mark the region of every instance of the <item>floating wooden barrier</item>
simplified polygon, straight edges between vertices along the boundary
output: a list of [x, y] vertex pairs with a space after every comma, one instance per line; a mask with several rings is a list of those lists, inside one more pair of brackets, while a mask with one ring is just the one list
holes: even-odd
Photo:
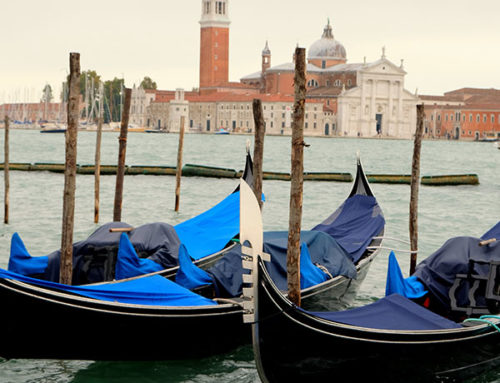
[[349, 173], [337, 173], [315, 172], [304, 172], [303, 180], [316, 181], [325, 181], [348, 182], [352, 182], [354, 177]]
[[410, 184], [411, 182], [411, 175], [391, 174], [366, 174], [366, 175], [368, 182], [373, 183], [398, 184]]
[[[9, 170], [28, 171], [32, 170], [31, 167], [33, 166], [29, 163], [9, 163]], [[3, 170], [4, 168], [4, 163], [1, 163], [0, 165], [0, 169]]]
[[288, 173], [276, 172], [272, 172], [264, 171], [263, 174], [263, 179], [266, 180], [275, 180], [290, 181], [291, 179], [291, 175]]
[[479, 185], [479, 179], [477, 174], [463, 174], [461, 175], [448, 175], [426, 176], [421, 177], [421, 184], [426, 185], [438, 186], [471, 185]]
[[128, 166], [126, 169], [126, 175], [136, 175], [140, 174], [147, 175], [176, 175], [176, 166], [139, 166], [133, 165], [135, 166]]
[[64, 173], [65, 168], [65, 164], [47, 163], [37, 163], [39, 162], [35, 163], [31, 166], [30, 170], [43, 171], [48, 171]]
[[[117, 166], [115, 165], [101, 165], [100, 168], [100, 174], [103, 175], [116, 175], [117, 170]], [[79, 165], [77, 168], [77, 173], [80, 174], [95, 174], [95, 165]]]
[[182, 167], [182, 175], [187, 177], [194, 176], [204, 177], [227, 178], [236, 178], [237, 172], [233, 169], [208, 166], [191, 164], [187, 164]]

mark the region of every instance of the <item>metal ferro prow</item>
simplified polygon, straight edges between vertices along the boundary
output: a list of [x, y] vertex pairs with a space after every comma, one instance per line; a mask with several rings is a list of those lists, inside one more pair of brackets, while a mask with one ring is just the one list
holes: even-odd
[[259, 205], [254, 193], [248, 184], [242, 178], [240, 181], [240, 237], [241, 249], [243, 256], [242, 261], [243, 269], [248, 269], [251, 273], [242, 275], [243, 281], [243, 296], [245, 299], [243, 305], [245, 312], [242, 319], [246, 323], [251, 323], [255, 321], [255, 311], [254, 288], [257, 284], [257, 267], [258, 257], [260, 257], [265, 261], [270, 261], [270, 255], [263, 253], [263, 230], [262, 217]]

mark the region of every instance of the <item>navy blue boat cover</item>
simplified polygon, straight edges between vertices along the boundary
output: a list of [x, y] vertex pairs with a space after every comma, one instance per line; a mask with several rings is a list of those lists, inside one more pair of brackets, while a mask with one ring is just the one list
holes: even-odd
[[399, 264], [393, 251], [390, 252], [388, 263], [388, 269], [386, 283], [386, 296], [396, 293], [410, 299], [415, 299], [424, 296], [427, 292], [424, 285], [414, 276], [411, 276], [405, 279], [400, 268]]
[[[343, 275], [349, 278], [356, 278], [356, 268], [345, 252], [332, 237], [319, 231], [301, 231], [301, 288], [306, 288], [322, 282], [330, 277], [315, 265], [322, 265], [331, 276]], [[241, 252], [241, 246], [239, 245], [226, 254], [212, 267], [207, 271], [215, 281], [222, 297], [236, 297], [242, 294], [242, 274], [249, 272], [242, 269]], [[284, 231], [264, 232], [264, 252], [271, 254], [271, 262], [266, 262], [266, 266], [271, 277], [278, 288], [283, 291], [287, 291], [286, 257], [288, 237], [288, 232]]]
[[372, 329], [393, 330], [432, 330], [462, 328], [459, 324], [434, 313], [427, 309], [398, 294], [392, 294], [366, 306], [343, 311], [331, 312], [309, 312], [313, 315], [331, 321], [339, 323]]
[[[456, 237], [448, 240], [440, 249], [418, 264], [414, 274], [425, 286], [437, 300], [443, 309], [447, 310], [451, 309], [448, 293], [456, 278], [456, 274], [467, 274], [469, 271], [469, 260], [482, 261], [489, 262], [493, 260], [500, 261], [500, 241], [494, 242], [484, 246], [479, 246], [480, 238], [468, 237]], [[462, 284], [462, 289], [456, 293], [458, 306], [468, 306], [469, 302], [467, 296], [468, 292], [468, 288], [467, 284]], [[489, 271], [489, 265], [480, 265], [476, 264], [474, 268], [474, 274], [487, 276]], [[478, 304], [485, 304], [478, 300]]]
[[315, 230], [325, 232], [331, 235], [347, 252], [350, 256], [353, 262], [357, 263], [372, 240], [373, 237], [378, 235], [385, 225], [385, 219], [375, 197], [356, 194], [349, 198], [329, 217], [323, 222], [312, 229]]
[[182, 307], [203, 306], [215, 305], [218, 303], [200, 296], [190, 291], [163, 277], [157, 275], [140, 278], [133, 280], [99, 285], [83, 286], [70, 286], [48, 281], [31, 278], [8, 271], [0, 269], [0, 278], [15, 280], [34, 285], [63, 291], [104, 301], [117, 302], [130, 304], [160, 306]]
[[486, 240], [494, 238], [498, 240], [500, 240], [500, 221], [487, 232], [481, 237], [481, 239]]

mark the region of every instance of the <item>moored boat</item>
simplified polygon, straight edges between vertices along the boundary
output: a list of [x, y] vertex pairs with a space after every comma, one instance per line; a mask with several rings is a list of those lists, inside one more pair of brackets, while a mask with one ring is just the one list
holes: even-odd
[[[295, 306], [276, 288], [261, 258], [254, 262], [253, 281], [253, 301], [255, 305], [252, 319], [254, 352], [260, 377], [263, 382], [324, 381], [335, 379], [356, 382], [408, 382], [453, 381], [476, 375], [480, 372], [500, 365], [500, 319], [498, 305], [500, 299], [498, 273], [500, 262], [500, 242], [466, 239], [476, 254], [478, 241], [485, 246], [481, 253], [488, 259], [489, 273], [477, 275], [473, 270], [455, 277], [469, 282], [469, 293], [456, 294], [463, 298], [468, 295], [470, 300], [465, 308], [451, 307], [460, 317], [445, 317], [426, 307], [426, 300], [409, 299], [399, 294], [391, 294], [369, 305], [339, 312], [311, 312]], [[467, 262], [451, 263], [449, 257], [441, 263], [448, 274], [453, 274], [467, 266]], [[435, 270], [427, 272], [428, 277], [435, 276], [437, 285], [456, 286], [453, 282], [447, 280], [443, 273]], [[479, 310], [476, 304], [481, 301], [472, 298], [476, 292], [491, 302]], [[440, 258], [443, 252], [454, 258], [457, 249], [450, 250], [447, 245], [434, 254]], [[464, 239], [458, 238], [464, 260], [472, 253], [463, 244]], [[489, 314], [477, 318], [484, 309], [489, 310]], [[424, 277], [426, 287], [433, 295], [433, 290]], [[428, 263], [434, 265], [437, 259], [433, 256]], [[458, 291], [450, 289], [450, 297]], [[424, 273], [415, 273], [420, 278]], [[497, 223], [496, 234], [500, 231]], [[480, 280], [484, 287], [479, 288]]]

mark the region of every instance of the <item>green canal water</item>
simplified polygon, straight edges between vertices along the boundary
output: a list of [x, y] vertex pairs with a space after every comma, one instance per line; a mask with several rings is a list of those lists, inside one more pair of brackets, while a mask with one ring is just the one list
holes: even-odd
[[[500, 152], [490, 143], [442, 141], [423, 141], [421, 158], [421, 175], [477, 173], [481, 184], [475, 186], [446, 186], [440, 187], [420, 186], [419, 203], [419, 260], [423, 259], [443, 244], [450, 237], [462, 235], [480, 236], [500, 219]], [[259, 382], [250, 347], [244, 347], [228, 354], [200, 360], [140, 363], [118, 363], [59, 360], [0, 360], [0, 382]], [[38, 256], [47, 254], [60, 246], [62, 199], [64, 179], [62, 174], [43, 172], [10, 172], [10, 225], [0, 225], [0, 267], [7, 268], [11, 234], [18, 231], [32, 255]], [[237, 179], [182, 178], [180, 212], [174, 212], [175, 177], [139, 175], [125, 177], [122, 220], [135, 226], [148, 222], [162, 221], [176, 224], [211, 207], [234, 189]], [[305, 172], [355, 172], [356, 154], [359, 150], [366, 173], [410, 174], [413, 142], [401, 140], [322, 138], [305, 138], [310, 147], [305, 149]], [[248, 136], [186, 134], [184, 142], [183, 162], [232, 168], [240, 171], [244, 166], [246, 141], [254, 137]], [[64, 134], [41, 134], [37, 131], [11, 131], [10, 162], [45, 162], [64, 163]], [[129, 133], [127, 145], [127, 165], [176, 165], [178, 136], [172, 134]], [[307, 181], [304, 186], [303, 229], [309, 229], [328, 216], [348, 195], [351, 185], [344, 183]], [[372, 188], [383, 210], [387, 223], [386, 236], [408, 240], [409, 185], [372, 184]], [[288, 226], [289, 181], [264, 181], [266, 200], [263, 216], [265, 230], [285, 230]], [[94, 177], [90, 175], [77, 175], [77, 184], [74, 240], [84, 239], [97, 227], [93, 222], [94, 196]], [[383, 251], [373, 264], [355, 303], [361, 305], [383, 296], [388, 251]], [[264, 152], [264, 170], [290, 172], [290, 137], [266, 137]], [[101, 176], [101, 224], [112, 220], [115, 176]], [[78, 132], [78, 164], [92, 164], [95, 156], [95, 132]], [[118, 156], [118, 133], [103, 133], [102, 164], [116, 164]], [[500, 370], [494, 370], [476, 378], [471, 382], [500, 382]], [[399, 253], [398, 258], [404, 271], [408, 270], [409, 262], [407, 254]], [[157, 344], [151, 338], [150, 347], [175, 347], [175, 344]], [[0, 162], [3, 162], [3, 131], [0, 131]], [[397, 243], [385, 243], [396, 248], [408, 248]], [[57, 322], [53, 328], [41, 331], [57, 331]], [[36, 326], [36, 313], [33, 313], [33, 326]], [[3, 172], [0, 172], [0, 184], [3, 185]]]

